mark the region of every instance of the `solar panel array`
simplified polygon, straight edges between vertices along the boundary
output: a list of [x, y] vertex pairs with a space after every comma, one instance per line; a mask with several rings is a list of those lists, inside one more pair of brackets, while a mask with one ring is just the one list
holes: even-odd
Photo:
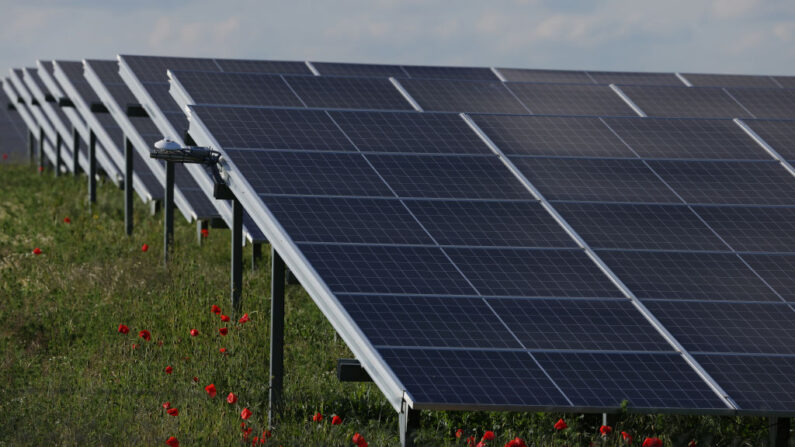
[[[137, 99], [153, 119], [128, 124], [143, 140], [164, 133], [180, 141], [186, 129], [197, 143], [222, 150], [229, 185], [247, 210], [247, 224], [266, 235], [395, 407], [405, 398], [413, 408], [612, 411], [627, 401], [633, 410], [792, 415], [795, 411], [795, 176], [794, 160], [795, 112], [787, 77], [438, 67], [120, 56], [121, 84], [113, 63], [97, 63], [93, 84], [103, 84], [102, 99], [118, 108]], [[192, 171], [199, 193], [207, 195], [207, 180]]]
[[21, 116], [16, 102], [11, 99], [4, 91], [6, 81], [0, 81], [4, 88], [0, 90], [0, 163], [19, 163], [29, 159], [26, 149], [26, 141], [27, 129], [24, 120]]

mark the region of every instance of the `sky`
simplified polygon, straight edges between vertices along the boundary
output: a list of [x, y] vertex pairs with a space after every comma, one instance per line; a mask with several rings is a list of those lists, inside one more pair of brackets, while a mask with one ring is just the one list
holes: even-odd
[[735, 73], [795, 75], [795, 0], [465, 0], [296, 0], [282, 1], [260, 0], [120, 0], [87, 1], [0, 0], [0, 74], [14, 67], [33, 66], [36, 60], [100, 58], [110, 59], [119, 54], [130, 54], [407, 64], [463, 65], [558, 69]]

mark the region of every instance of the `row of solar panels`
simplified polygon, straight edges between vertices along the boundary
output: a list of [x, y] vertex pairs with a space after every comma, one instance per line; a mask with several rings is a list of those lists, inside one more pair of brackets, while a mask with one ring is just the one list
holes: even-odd
[[[224, 170], [231, 188], [251, 215], [247, 228], [268, 237], [395, 407], [405, 400], [417, 408], [616, 409], [625, 398], [636, 410], [697, 411], [795, 414], [795, 180], [793, 171], [795, 124], [785, 120], [628, 118], [632, 115], [795, 118], [790, 90], [779, 88], [712, 88], [643, 86], [565, 85], [439, 79], [505, 75], [505, 70], [403, 67], [375, 66], [121, 56], [118, 62], [85, 61], [85, 75], [128, 138], [149, 134], [135, 145], [142, 157], [161, 134], [180, 139], [189, 124], [192, 139], [224, 152]], [[129, 125], [125, 107], [140, 102], [157, 129]], [[306, 68], [322, 74], [344, 68], [334, 74], [371, 74], [375, 79], [290, 75]], [[213, 191], [204, 171], [191, 173], [202, 191]], [[129, 87], [125, 97], [99, 85]], [[528, 116], [531, 112], [596, 117]], [[61, 76], [67, 63], [54, 63], [54, 78]], [[419, 109], [469, 113], [421, 113]], [[695, 83], [692, 75], [669, 75]], [[280, 76], [241, 72], [272, 71]]]

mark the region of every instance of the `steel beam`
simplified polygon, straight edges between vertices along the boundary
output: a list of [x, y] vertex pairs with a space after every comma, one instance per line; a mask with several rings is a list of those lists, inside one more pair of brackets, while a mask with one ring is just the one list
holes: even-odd
[[124, 140], [125, 174], [124, 179], [125, 224], [125, 231], [128, 236], [132, 236], [134, 227], [133, 212], [133, 162], [134, 164], [133, 152], [134, 148], [132, 143], [125, 135]]
[[89, 197], [89, 207], [96, 202], [96, 178], [97, 172], [96, 153], [97, 139], [95, 134], [92, 129], [89, 136], [89, 146], [88, 150], [89, 162], [88, 183]]
[[174, 216], [174, 193], [175, 171], [174, 163], [166, 160], [166, 178], [164, 196], [164, 265], [167, 265], [171, 246], [173, 242]]
[[241, 304], [242, 278], [242, 241], [243, 211], [242, 206], [238, 200], [232, 200], [233, 209], [233, 213], [231, 237], [231, 302], [235, 317], [240, 316]]
[[270, 339], [270, 378], [268, 423], [273, 426], [281, 408], [283, 385], [284, 363], [284, 311], [285, 277], [285, 265], [283, 260], [273, 247], [271, 253], [271, 316]]

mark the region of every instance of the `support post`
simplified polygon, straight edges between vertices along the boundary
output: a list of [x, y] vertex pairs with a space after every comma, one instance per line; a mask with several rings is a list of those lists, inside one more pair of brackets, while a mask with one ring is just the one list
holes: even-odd
[[73, 162], [72, 171], [74, 176], [77, 176], [80, 170], [79, 160], [80, 138], [79, 134], [76, 128], [72, 127], [72, 142]]
[[54, 173], [55, 177], [60, 177], [60, 169], [62, 162], [62, 151], [63, 141], [59, 132], [56, 137], [55, 154], [56, 156]]
[[88, 152], [89, 160], [88, 185], [89, 195], [89, 203], [92, 204], [96, 202], [96, 176], [97, 172], [96, 161], [96, 150], [97, 140], [94, 132], [90, 131]]
[[284, 340], [284, 304], [285, 282], [285, 263], [272, 246], [271, 251], [271, 316], [270, 339], [270, 378], [268, 424], [273, 427], [280, 410], [283, 390], [284, 356], [283, 348]]
[[235, 317], [239, 316], [241, 309], [242, 273], [242, 231], [243, 211], [242, 206], [237, 199], [232, 199], [233, 213], [231, 237], [231, 302]]
[[173, 242], [174, 201], [174, 191], [175, 173], [174, 162], [166, 161], [166, 173], [164, 197], [164, 265], [167, 265], [170, 247]]
[[159, 211], [160, 211], [161, 205], [161, 200], [153, 200], [151, 201], [150, 202], [150, 214], [152, 217], [156, 216]]
[[125, 218], [125, 231], [128, 236], [132, 236], [134, 223], [133, 218], [133, 144], [125, 135], [124, 142], [125, 171], [124, 184]]
[[769, 417], [769, 445], [772, 447], [788, 447], [789, 443], [791, 426], [791, 422], [790, 418], [783, 417]]
[[35, 145], [36, 147], [35, 137], [32, 131], [28, 130], [27, 140], [28, 152], [30, 163], [35, 166], [36, 160], [35, 161], [36, 156], [36, 152]]
[[251, 270], [256, 272], [260, 266], [262, 259], [262, 243], [256, 242], [252, 244], [252, 259]]
[[399, 414], [400, 443], [401, 447], [414, 447], [418, 429], [420, 428], [419, 410], [410, 409], [405, 401], [402, 403], [402, 410]]
[[39, 127], [38, 150], [38, 156], [37, 154], [38, 162], [38, 171], [40, 175], [43, 171], [45, 162], [44, 159], [45, 158], [44, 153], [44, 146], [45, 138], [43, 128]]
[[209, 228], [209, 221], [207, 220], [203, 220], [197, 219], [196, 225], [197, 239], [197, 243], [201, 246], [203, 242], [203, 239], [202, 230], [208, 230]]

